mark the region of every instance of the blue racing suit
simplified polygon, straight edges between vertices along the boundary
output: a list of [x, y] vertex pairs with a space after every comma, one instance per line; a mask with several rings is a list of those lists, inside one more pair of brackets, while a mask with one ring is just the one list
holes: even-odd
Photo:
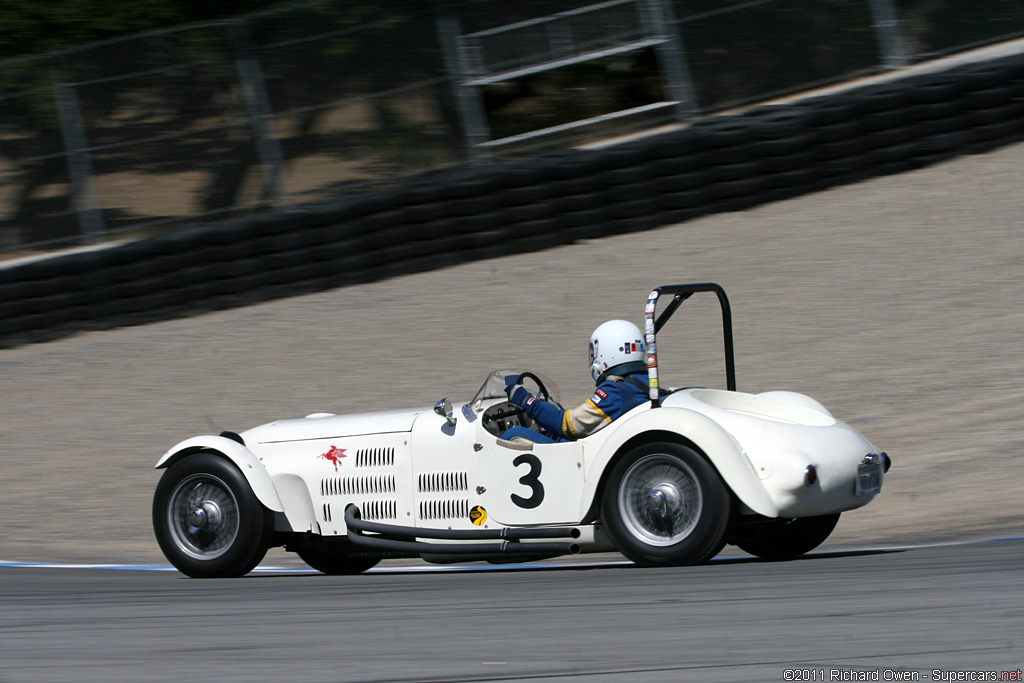
[[633, 408], [649, 400], [648, 388], [649, 378], [647, 372], [633, 372], [620, 375], [609, 375], [597, 386], [593, 395], [577, 408], [566, 410], [556, 404], [542, 400], [527, 394], [522, 406], [528, 415], [557, 438], [550, 439], [533, 430], [522, 427], [514, 427], [503, 434], [501, 438], [510, 439], [517, 436], [540, 443], [561, 442], [579, 439], [593, 434]]

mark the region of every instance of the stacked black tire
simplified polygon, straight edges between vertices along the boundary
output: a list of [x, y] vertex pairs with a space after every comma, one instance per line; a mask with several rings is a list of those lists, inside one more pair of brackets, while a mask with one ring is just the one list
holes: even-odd
[[597, 151], [569, 151], [526, 160], [457, 171], [386, 191], [270, 214], [184, 229], [127, 244], [0, 269], [0, 345], [45, 340], [79, 330], [136, 324], [383, 278], [681, 222], [703, 214], [738, 210], [835, 185], [915, 168], [963, 154], [983, 151], [1024, 138], [1024, 55], [1004, 59], [808, 99], [792, 105], [760, 107], [742, 115], [705, 118], [687, 129]]

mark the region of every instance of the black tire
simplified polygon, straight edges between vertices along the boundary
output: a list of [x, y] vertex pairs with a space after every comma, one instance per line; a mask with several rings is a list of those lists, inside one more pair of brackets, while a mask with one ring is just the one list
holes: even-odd
[[378, 564], [381, 558], [354, 556], [344, 552], [329, 552], [311, 548], [303, 548], [295, 550], [300, 558], [313, 569], [328, 575], [352, 575], [364, 572]]
[[252, 570], [265, 557], [273, 531], [273, 514], [259, 502], [242, 473], [227, 458], [206, 452], [187, 456], [172, 465], [159, 480], [153, 503], [153, 521], [156, 538], [165, 556], [179, 571], [193, 578], [223, 578], [243, 576]]
[[740, 549], [750, 554], [764, 559], [776, 561], [790, 560], [807, 553], [821, 545], [833, 531], [840, 517], [839, 513], [827, 515], [761, 523], [741, 530], [733, 542]]
[[852, 96], [860, 100], [863, 111], [869, 114], [871, 113], [904, 108], [910, 103], [910, 90], [901, 85], [888, 83], [881, 83], [861, 88], [853, 92]]
[[684, 210], [691, 211], [703, 206], [709, 202], [711, 198], [711, 193], [708, 189], [698, 188], [693, 190], [663, 194], [658, 199], [659, 206], [662, 211], [667, 211]]
[[693, 449], [675, 443], [659, 442], [640, 445], [621, 458], [612, 469], [602, 495], [602, 519], [606, 531], [618, 550], [640, 566], [667, 566], [700, 564], [710, 559], [721, 549], [729, 524], [731, 500], [726, 487], [711, 464]]
[[689, 172], [659, 177], [651, 182], [651, 188], [656, 196], [677, 192], [690, 190], [708, 185], [711, 181], [711, 176], [705, 171], [693, 171]]

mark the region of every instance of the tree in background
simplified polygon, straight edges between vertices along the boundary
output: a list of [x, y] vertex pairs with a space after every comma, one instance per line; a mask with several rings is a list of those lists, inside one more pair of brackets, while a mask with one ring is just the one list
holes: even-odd
[[[35, 6], [0, 0], [0, 183], [7, 191], [0, 209], [0, 250], [19, 243], [65, 240], [77, 232], [68, 149], [75, 148], [67, 130], [80, 130], [89, 154], [76, 157], [90, 164], [106, 229], [117, 230], [145, 221], [163, 225], [199, 212], [217, 215], [250, 207], [267, 198], [259, 181], [270, 158], [255, 144], [252, 105], [241, 82], [245, 64], [257, 65], [274, 117], [261, 139], [273, 138], [290, 170], [305, 164], [304, 178], [289, 189], [300, 192], [382, 178], [452, 162], [461, 143], [429, 0], [273, 2], [261, 0], [209, 3], [147, 0], [48, 0]], [[69, 126], [69, 111], [79, 122]]]
[[263, 9], [282, 4], [279, 0], [219, 0], [215, 2], [199, 0], [43, 0], [0, 0], [0, 59], [38, 53], [131, 33], [183, 23], [212, 20]]

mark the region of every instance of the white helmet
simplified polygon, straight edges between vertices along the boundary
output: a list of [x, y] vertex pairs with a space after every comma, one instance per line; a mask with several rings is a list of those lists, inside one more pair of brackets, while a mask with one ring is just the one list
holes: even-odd
[[607, 371], [624, 363], [639, 361], [643, 362], [645, 358], [645, 350], [641, 330], [635, 325], [625, 320], [612, 320], [602, 324], [593, 332], [589, 344], [590, 364], [591, 374], [597, 383]]

